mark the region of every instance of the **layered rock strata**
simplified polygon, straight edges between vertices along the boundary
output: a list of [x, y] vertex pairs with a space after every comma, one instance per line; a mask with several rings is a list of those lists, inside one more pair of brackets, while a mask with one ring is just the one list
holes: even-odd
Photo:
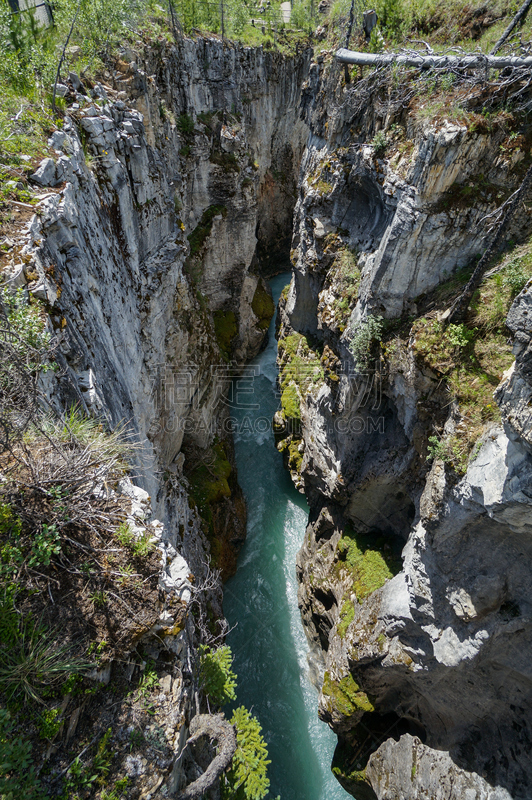
[[[174, 661], [165, 699], [176, 759], [186, 740], [188, 720], [198, 708], [193, 670], [197, 617], [221, 618], [221, 588], [212, 566], [230, 575], [245, 532], [245, 505], [236, 479], [226, 399], [231, 378], [261, 347], [274, 307], [263, 276], [268, 274], [290, 231], [299, 163], [308, 127], [299, 117], [300, 90], [308, 67], [309, 53], [289, 59], [276, 52], [234, 46], [213, 36], [123, 51], [114, 71], [110, 67], [93, 89], [77, 81], [70, 91], [76, 101], [49, 142], [57, 157], [46, 160], [32, 178], [45, 188], [25, 240], [18, 243], [7, 277], [12, 286], [24, 287], [42, 303], [60, 343], [57, 359], [60, 369], [44, 376], [49, 402], [60, 409], [75, 404], [112, 427], [122, 423], [137, 444], [132, 493], [143, 502], [143, 520], [158, 517], [157, 539], [162, 558], [160, 616], [141, 641], [153, 658], [173, 652]], [[175, 791], [183, 777], [179, 758], [169, 782], [161, 788], [165, 771], [151, 779], [145, 769], [130, 772], [130, 791]]]
[[[529, 436], [529, 293], [526, 287], [512, 305], [507, 325], [515, 336], [516, 363], [495, 393], [503, 420], [486, 423], [463, 471], [457, 474], [429, 438], [436, 428], [444, 439], [459, 434], [468, 423], [447, 391], [445, 380], [417, 356], [416, 333], [400, 336], [422, 312], [434, 315], [439, 303], [435, 290], [482, 251], [491, 213], [520, 183], [527, 145], [508, 149], [508, 131], [481, 132], [473, 125], [427, 120], [382, 102], [361, 109], [354, 87], [343, 87], [341, 71], [319, 60], [311, 66], [305, 105], [311, 133], [303, 161], [303, 173], [295, 217], [292, 283], [281, 303], [280, 360], [283, 409], [276, 419], [280, 443], [298, 487], [305, 491], [311, 507], [310, 522], [298, 560], [299, 600], [321, 688], [319, 714], [340, 737], [332, 769], [346, 789], [358, 798], [434, 797], [523, 798], [530, 796], [530, 634], [530, 517], [532, 466]], [[531, 232], [530, 210], [524, 206], [514, 223], [513, 237], [524, 240]], [[385, 333], [395, 325], [396, 340]]]

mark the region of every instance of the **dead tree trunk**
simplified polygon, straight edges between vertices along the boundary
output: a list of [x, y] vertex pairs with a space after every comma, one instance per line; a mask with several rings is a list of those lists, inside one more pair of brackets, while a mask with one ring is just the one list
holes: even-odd
[[490, 55], [495, 55], [501, 47], [517, 25], [523, 25], [529, 10], [532, 4], [532, 0], [525, 0], [515, 16], [493, 48], [490, 52]]
[[468, 69], [480, 67], [487, 67], [497, 69], [502, 69], [508, 67], [532, 67], [532, 56], [525, 57], [484, 55], [480, 53], [465, 55], [430, 55], [393, 53], [387, 54], [374, 54], [363, 52], [356, 52], [341, 48], [336, 53], [335, 58], [341, 63], [365, 66], [380, 67], [396, 64], [421, 69]]
[[231, 762], [237, 746], [235, 727], [228, 722], [222, 714], [215, 715], [204, 714], [193, 717], [189, 731], [193, 734], [187, 741], [186, 746], [191, 745], [203, 736], [207, 736], [212, 741], [216, 741], [218, 745], [218, 752], [205, 771], [197, 780], [190, 784], [181, 792], [175, 796], [175, 800], [196, 800], [201, 797], [211, 788]]
[[525, 198], [532, 183], [532, 165], [527, 172], [519, 190], [508, 207], [499, 225], [495, 236], [478, 263], [465, 289], [453, 305], [446, 319], [447, 323], [457, 323], [463, 321], [475, 292], [478, 288], [491, 259], [497, 252], [501, 246], [506, 235], [510, 224], [520, 203]]

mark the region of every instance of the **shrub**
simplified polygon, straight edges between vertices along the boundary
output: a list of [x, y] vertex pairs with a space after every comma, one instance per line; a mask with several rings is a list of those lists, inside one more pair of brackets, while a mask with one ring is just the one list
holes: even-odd
[[194, 121], [193, 117], [186, 114], [182, 114], [177, 118], [176, 126], [180, 133], [188, 137], [192, 135], [194, 131]]
[[502, 278], [502, 284], [509, 289], [512, 298], [516, 297], [522, 290], [528, 281], [530, 277], [529, 271], [521, 261], [517, 260], [511, 262], [504, 270]]
[[222, 800], [261, 800], [267, 795], [270, 783], [267, 774], [267, 766], [271, 763], [268, 759], [267, 746], [261, 734], [261, 727], [257, 719], [244, 707], [240, 707], [235, 710], [231, 719], [231, 723], [236, 726], [237, 740], [237, 748], [230, 767], [222, 784]]
[[223, 706], [228, 702], [236, 699], [236, 688], [237, 682], [236, 675], [232, 669], [232, 655], [230, 647], [226, 645], [214, 650], [203, 644], [200, 648], [200, 679], [204, 690], [208, 698], [217, 705]]
[[387, 137], [384, 131], [381, 130], [376, 133], [371, 142], [374, 149], [375, 155], [379, 156], [384, 154], [388, 145]]
[[33, 764], [31, 743], [20, 736], [14, 734], [14, 725], [11, 719], [9, 712], [4, 709], [0, 708], [0, 797], [4, 800], [17, 800], [22, 797], [26, 800], [33, 800], [41, 795]]
[[[338, 560], [335, 567], [335, 571], [339, 576], [343, 573], [349, 575], [352, 580], [352, 588], [358, 601], [361, 602], [370, 594], [399, 572], [401, 568], [401, 560], [394, 551], [395, 541], [383, 537], [365, 535], [346, 527], [338, 543], [337, 550]], [[341, 616], [345, 618], [348, 614], [348, 608], [342, 607]]]
[[370, 315], [360, 323], [353, 333], [349, 345], [349, 349], [355, 360], [357, 368], [361, 370], [368, 368], [370, 361], [372, 346], [375, 341], [380, 341], [384, 324], [382, 317]]
[[18, 349], [22, 355], [27, 346], [36, 350], [42, 350], [48, 348], [50, 341], [50, 335], [45, 330], [45, 323], [43, 314], [37, 305], [30, 305], [23, 288], [19, 288], [13, 293], [3, 286], [0, 290], [0, 297], [7, 321], [11, 330], [19, 339]]

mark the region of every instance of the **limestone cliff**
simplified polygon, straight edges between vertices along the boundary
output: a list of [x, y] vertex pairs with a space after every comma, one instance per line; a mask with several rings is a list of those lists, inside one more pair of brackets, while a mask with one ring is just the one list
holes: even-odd
[[[311, 129], [295, 216], [292, 286], [281, 302], [280, 360], [283, 408], [275, 423], [296, 484], [307, 493], [312, 515], [298, 562], [302, 615], [321, 676], [320, 715], [340, 736], [332, 769], [348, 791], [358, 798], [434, 797], [527, 798], [531, 792], [529, 650], [531, 457], [529, 435], [529, 293], [526, 287], [512, 304], [507, 324], [514, 335], [517, 360], [496, 391], [500, 414], [491, 395], [511, 359], [501, 320], [488, 363], [480, 351], [496, 333], [483, 327], [482, 316], [504, 291], [507, 259], [499, 264], [465, 325], [446, 332], [437, 316], [460, 289], [459, 273], [481, 252], [491, 213], [519, 184], [528, 151], [526, 128], [520, 128], [520, 147], [514, 148], [505, 125], [484, 131], [472, 115], [462, 123], [427, 119], [407, 105], [376, 97], [371, 105], [362, 107], [354, 85], [344, 85], [342, 71], [320, 58], [311, 67], [304, 108]], [[526, 240], [531, 230], [530, 209], [523, 207], [512, 231], [516, 241]], [[486, 380], [486, 394], [477, 387]]]
[[136, 443], [132, 496], [140, 498], [146, 522], [157, 516], [158, 546], [162, 558], [159, 599], [143, 639], [150, 655], [170, 665], [161, 706], [166, 708], [167, 746], [177, 760], [173, 773], [166, 758], [151, 767], [124, 754], [129, 796], [177, 789], [183, 780], [181, 755], [191, 715], [198, 712], [196, 655], [198, 619], [219, 634], [216, 619], [221, 617], [220, 582], [212, 567], [230, 575], [245, 534], [245, 505], [236, 479], [225, 399], [232, 376], [261, 347], [274, 307], [263, 277], [279, 268], [275, 261], [290, 233], [299, 164], [308, 129], [299, 116], [301, 86], [308, 67], [308, 52], [293, 58], [201, 36], [124, 51], [102, 76], [103, 83], [89, 86], [74, 78], [69, 112], [49, 142], [57, 157], [43, 161], [33, 180], [45, 189], [24, 238], [13, 250], [6, 277], [12, 286], [24, 287], [43, 304], [59, 343], [56, 372], [44, 376], [49, 401], [59, 409], [78, 403], [86, 413], [107, 422], [110, 428], [124, 423]]

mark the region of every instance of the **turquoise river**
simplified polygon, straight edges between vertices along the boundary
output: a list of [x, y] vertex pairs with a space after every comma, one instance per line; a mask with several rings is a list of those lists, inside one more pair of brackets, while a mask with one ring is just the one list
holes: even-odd
[[[228, 638], [234, 657], [234, 667], [238, 677], [238, 703], [252, 710], [261, 723], [272, 763], [269, 768], [270, 798], [280, 796], [282, 800], [344, 800], [350, 796], [338, 784], [329, 768], [337, 738], [317, 717], [317, 692], [310, 682], [307, 660], [308, 647], [298, 611], [295, 560], [305, 532], [308, 510], [304, 497], [295, 490], [274, 443], [271, 421], [278, 404], [275, 327], [272, 320], [267, 348], [250, 364], [246, 375], [255, 374], [253, 379], [245, 377], [235, 382], [232, 395], [238, 477], [245, 495], [248, 511], [247, 540], [241, 552], [237, 574], [225, 585], [224, 609], [230, 625], [235, 626]], [[271, 284], [275, 303], [290, 275], [284, 274], [272, 279]]]

